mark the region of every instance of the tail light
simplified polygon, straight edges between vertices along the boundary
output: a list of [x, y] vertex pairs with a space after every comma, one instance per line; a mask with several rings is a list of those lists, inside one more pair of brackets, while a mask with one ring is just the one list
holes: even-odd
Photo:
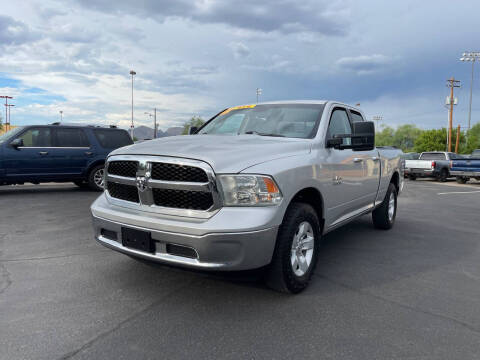
[[434, 168], [436, 167], [436, 162], [434, 161], [431, 162], [431, 167]]

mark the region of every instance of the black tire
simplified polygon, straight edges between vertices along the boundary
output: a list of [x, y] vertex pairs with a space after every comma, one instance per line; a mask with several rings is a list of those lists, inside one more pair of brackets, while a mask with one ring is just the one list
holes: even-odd
[[440, 172], [438, 176], [438, 180], [441, 182], [446, 182], [449, 176], [449, 171], [447, 169], [443, 168]]
[[417, 179], [418, 178], [414, 175], [409, 175], [409, 179], [413, 181]]
[[462, 184], [466, 184], [466, 183], [469, 179], [469, 178], [461, 176], [457, 176], [456, 179], [457, 183]]
[[105, 189], [98, 182], [96, 177], [100, 171], [101, 172], [103, 173], [104, 165], [102, 164], [103, 165], [98, 165], [92, 168], [89, 173], [88, 178], [88, 185], [92, 190], [97, 191], [102, 191]]
[[475, 180], [480, 181], [480, 177], [475, 177]]
[[[277, 237], [276, 244], [272, 260], [266, 271], [266, 284], [271, 288], [280, 292], [295, 293], [299, 293], [307, 287], [316, 265], [321, 241], [321, 233], [320, 224], [316, 213], [312, 206], [304, 203], [292, 203], [287, 210], [283, 221], [279, 229]], [[291, 261], [292, 255], [292, 247], [295, 236], [301, 224], [306, 222], [309, 224], [313, 233], [313, 253], [307, 269], [303, 275], [299, 276], [294, 272], [293, 265]]]
[[[381, 229], [387, 230], [392, 228], [394, 224], [396, 216], [397, 208], [397, 191], [395, 185], [392, 183], [390, 183], [384, 200], [380, 206], [375, 209], [372, 213], [372, 217], [373, 223], [376, 228]], [[393, 193], [394, 205], [393, 212], [393, 216], [389, 216], [389, 209], [390, 197]]]

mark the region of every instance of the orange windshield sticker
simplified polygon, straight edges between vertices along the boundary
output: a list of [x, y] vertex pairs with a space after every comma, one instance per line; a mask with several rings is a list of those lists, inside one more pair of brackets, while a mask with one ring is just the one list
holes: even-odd
[[227, 114], [227, 113], [232, 111], [235, 110], [251, 108], [253, 108], [257, 105], [255, 104], [251, 104], [253, 105], [244, 105], [232, 107], [227, 109], [220, 114], [221, 115]]

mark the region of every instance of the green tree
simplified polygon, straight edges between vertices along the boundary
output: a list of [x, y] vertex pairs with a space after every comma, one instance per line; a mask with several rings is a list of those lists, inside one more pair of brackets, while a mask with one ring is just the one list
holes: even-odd
[[391, 127], [387, 126], [383, 127], [381, 131], [376, 133], [376, 145], [381, 146], [394, 146], [400, 148], [405, 152], [412, 151], [416, 140], [420, 135], [423, 131], [414, 125], [408, 124], [406, 125], [402, 125], [395, 129]]
[[189, 131], [190, 127], [196, 127], [198, 128], [202, 126], [205, 122], [201, 117], [197, 116], [193, 116], [189, 121], [184, 124], [183, 128], [182, 135], [187, 135]]
[[465, 147], [465, 151], [466, 153], [470, 153], [474, 150], [480, 148], [480, 123], [476, 123], [478, 124], [473, 125], [469, 131], [467, 131], [467, 143]]
[[406, 124], [398, 127], [395, 132], [393, 138], [393, 146], [400, 148], [405, 152], [409, 152], [413, 150], [414, 145], [418, 137], [422, 134], [423, 130], [420, 129], [414, 125], [410, 124]]
[[377, 132], [376, 131], [375, 142], [377, 146], [394, 146], [393, 143], [393, 138], [396, 130], [391, 127], [387, 126], [385, 126], [381, 131]]
[[[425, 130], [417, 139], [414, 148], [416, 152], [433, 151], [443, 151], [446, 149], [447, 141], [447, 131], [446, 127], [441, 129]], [[459, 153], [466, 153], [467, 149], [464, 132], [460, 131], [459, 146]], [[452, 129], [452, 151], [455, 151], [456, 140], [457, 136], [457, 129]]]

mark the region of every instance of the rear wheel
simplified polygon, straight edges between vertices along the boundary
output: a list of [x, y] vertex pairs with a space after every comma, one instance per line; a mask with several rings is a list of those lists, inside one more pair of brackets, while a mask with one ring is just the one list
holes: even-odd
[[88, 178], [88, 184], [91, 189], [97, 191], [103, 191], [104, 187], [104, 164], [96, 166], [90, 171]]
[[412, 174], [413, 175], [409, 175], [409, 179], [413, 181], [416, 180], [417, 177], [416, 176]]
[[279, 229], [275, 250], [270, 264], [266, 272], [266, 282], [269, 287], [281, 292], [298, 293], [307, 287], [317, 261], [321, 237], [319, 221], [316, 212], [310, 205], [302, 203], [293, 203], [289, 207], [282, 224]]
[[461, 184], [465, 184], [469, 179], [468, 177], [458, 176], [456, 178], [457, 183]]
[[449, 174], [448, 170], [444, 168], [440, 171], [440, 174], [438, 176], [438, 180], [441, 182], [446, 182], [448, 178]]
[[384, 200], [381, 205], [372, 212], [372, 218], [374, 226], [379, 229], [383, 229], [387, 230], [392, 228], [395, 221], [397, 208], [397, 191], [395, 185], [392, 183], [390, 183]]

